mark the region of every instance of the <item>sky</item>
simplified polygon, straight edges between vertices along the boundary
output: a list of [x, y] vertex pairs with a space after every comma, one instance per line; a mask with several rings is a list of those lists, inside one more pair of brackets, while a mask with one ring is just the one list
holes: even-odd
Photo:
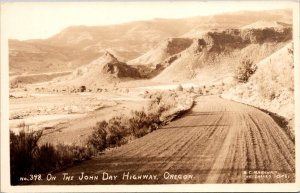
[[174, 1], [144, 2], [126, 2], [121, 2], [58, 2], [54, 3], [49, 2], [13, 3], [2, 3], [1, 12], [1, 16], [5, 23], [4, 29], [9, 39], [17, 39], [21, 40], [32, 39], [42, 39], [50, 37], [58, 33], [69, 26], [80, 25], [92, 26], [116, 24], [127, 22], [142, 20], [150, 20], [156, 18], [182, 18], [205, 15], [210, 15], [227, 12], [231, 12], [245, 10], [265, 10], [286, 8], [292, 6], [287, 1], [265, 2], [258, 1], [252, 2], [222, 2], [218, 1], [209, 3], [192, 1], [179, 2]]

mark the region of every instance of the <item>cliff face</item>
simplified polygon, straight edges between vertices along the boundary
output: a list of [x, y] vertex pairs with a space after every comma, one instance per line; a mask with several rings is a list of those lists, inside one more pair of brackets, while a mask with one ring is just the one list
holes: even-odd
[[203, 35], [203, 38], [197, 40], [193, 46], [194, 51], [201, 52], [205, 47], [208, 52], [219, 52], [228, 50], [233, 49], [241, 49], [246, 46], [250, 44], [254, 44], [275, 43], [284, 42], [292, 39], [292, 28], [278, 28], [280, 29], [272, 28], [266, 28], [262, 29], [229, 29], [219, 32], [209, 32]]

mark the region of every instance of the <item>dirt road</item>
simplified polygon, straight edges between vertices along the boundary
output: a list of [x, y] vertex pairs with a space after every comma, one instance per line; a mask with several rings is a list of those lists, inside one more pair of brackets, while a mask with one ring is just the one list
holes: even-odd
[[[251, 183], [294, 182], [295, 160], [294, 143], [274, 121], [271, 117], [255, 108], [216, 97], [198, 97], [193, 110], [183, 117], [156, 131], [121, 147], [109, 151], [92, 160], [84, 162], [59, 173], [53, 174], [57, 177], [55, 181], [44, 181], [40, 184], [161, 184], [184, 183]], [[63, 180], [63, 172], [74, 176], [73, 180]], [[81, 179], [82, 172], [90, 177]]]

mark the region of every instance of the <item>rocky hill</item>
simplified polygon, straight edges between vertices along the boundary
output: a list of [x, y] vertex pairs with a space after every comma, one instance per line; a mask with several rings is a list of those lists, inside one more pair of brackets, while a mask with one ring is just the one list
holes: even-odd
[[255, 63], [267, 57], [288, 43], [292, 38], [292, 28], [288, 27], [284, 27], [279, 29], [275, 28], [230, 29], [205, 33], [202, 38], [194, 39], [190, 47], [178, 54], [177, 54], [175, 59], [171, 61], [163, 71], [156, 76], [153, 80], [160, 82], [174, 82], [185, 81], [193, 79], [201, 82], [223, 77], [227, 77], [231, 74], [235, 64], [246, 58], [250, 59]]
[[130, 66], [125, 63], [119, 61], [114, 55], [107, 51], [102, 56], [88, 64], [78, 68], [70, 75], [65, 76], [57, 79], [52, 82], [56, 85], [69, 86], [79, 87], [78, 86], [84, 85], [90, 88], [93, 88], [114, 83], [121, 81], [130, 80], [140, 78], [139, 72], [134, 68]]

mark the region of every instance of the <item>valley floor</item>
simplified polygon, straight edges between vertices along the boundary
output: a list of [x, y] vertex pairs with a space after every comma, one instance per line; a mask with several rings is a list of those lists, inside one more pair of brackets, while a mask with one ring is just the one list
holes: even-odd
[[[273, 120], [270, 116], [255, 108], [214, 96], [203, 96], [196, 99], [196, 104], [192, 110], [183, 117], [174, 121], [160, 129], [120, 147], [107, 151], [91, 160], [84, 162], [54, 174], [57, 178], [53, 181], [42, 180], [36, 184], [153, 184], [200, 183], [282, 183], [295, 182], [295, 158], [294, 143], [283, 130]], [[62, 179], [67, 172], [69, 176], [74, 176], [73, 180]], [[81, 179], [82, 172], [90, 177]], [[138, 175], [144, 175], [139, 180]]]
[[10, 100], [10, 130], [18, 133], [22, 127], [23, 122], [27, 126], [26, 131], [39, 130], [43, 130], [43, 135], [39, 141], [40, 144], [48, 143], [55, 144], [68, 144], [85, 145], [88, 137], [92, 132], [97, 122], [108, 119], [114, 116], [128, 113], [132, 110], [138, 110], [147, 104], [147, 100], [142, 97], [138, 92], [123, 93], [119, 92], [93, 93], [46, 93], [24, 92], [12, 92], [12, 97]]

